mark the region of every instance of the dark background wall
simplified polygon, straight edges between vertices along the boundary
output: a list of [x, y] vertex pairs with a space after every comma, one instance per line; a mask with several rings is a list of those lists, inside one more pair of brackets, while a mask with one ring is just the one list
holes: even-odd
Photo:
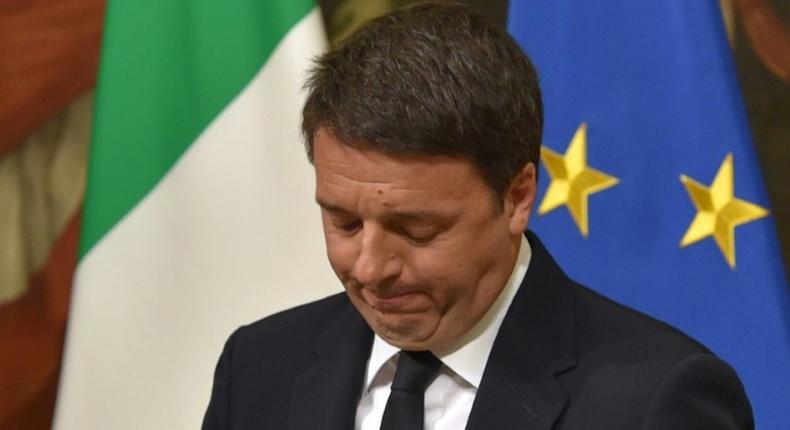
[[[790, 270], [790, 185], [790, 2], [785, 0], [755, 1], [738, 0], [734, 2], [731, 37], [738, 76], [765, 182], [768, 190], [772, 213], [782, 247], [786, 273]], [[776, 17], [775, 28], [764, 21], [766, 17]], [[764, 32], [758, 36], [748, 36], [759, 32]]]

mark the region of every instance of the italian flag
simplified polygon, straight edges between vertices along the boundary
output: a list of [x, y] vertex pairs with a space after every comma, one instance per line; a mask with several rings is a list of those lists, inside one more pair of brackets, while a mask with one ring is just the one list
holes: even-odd
[[341, 290], [325, 258], [319, 212], [313, 201], [314, 174], [305, 157], [300, 134], [300, 111], [304, 97], [301, 86], [311, 59], [326, 47], [321, 16], [312, 1], [300, 0], [138, 0], [109, 2], [106, 16], [81, 243], [54, 429], [199, 429], [210, 394], [214, 367], [225, 339], [237, 327], [276, 311]]

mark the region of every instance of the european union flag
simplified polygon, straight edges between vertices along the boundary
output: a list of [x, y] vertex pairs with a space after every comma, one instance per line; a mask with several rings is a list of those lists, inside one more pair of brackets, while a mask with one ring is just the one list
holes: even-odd
[[790, 299], [769, 207], [751, 138], [718, 2], [681, 0], [653, 1], [510, 1], [509, 30], [533, 59], [541, 78], [546, 116], [539, 205], [530, 227], [538, 233], [571, 276], [614, 299], [675, 325], [701, 341], [736, 368], [752, 402], [758, 428], [773, 429], [786, 428], [790, 422]]

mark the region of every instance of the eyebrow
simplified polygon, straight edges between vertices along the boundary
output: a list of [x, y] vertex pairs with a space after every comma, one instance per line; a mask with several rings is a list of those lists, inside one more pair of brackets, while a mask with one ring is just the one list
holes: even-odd
[[347, 211], [322, 199], [317, 197], [316, 199], [316, 203], [322, 208], [329, 211], [334, 212], [347, 212]]
[[[439, 219], [444, 219], [448, 217], [438, 213], [427, 211], [394, 211], [387, 213], [386, 218], [393, 219], [402, 219], [406, 220], [419, 221]], [[342, 214], [351, 214], [348, 210], [342, 208], [336, 205], [316, 197], [316, 203], [322, 208], [330, 212]]]

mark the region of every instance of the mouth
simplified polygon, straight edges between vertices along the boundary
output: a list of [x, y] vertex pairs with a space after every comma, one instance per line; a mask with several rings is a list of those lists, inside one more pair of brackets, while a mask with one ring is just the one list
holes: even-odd
[[363, 289], [361, 293], [368, 305], [376, 310], [387, 313], [415, 313], [423, 310], [424, 304], [423, 295], [418, 292], [407, 292], [392, 294], [379, 294]]

